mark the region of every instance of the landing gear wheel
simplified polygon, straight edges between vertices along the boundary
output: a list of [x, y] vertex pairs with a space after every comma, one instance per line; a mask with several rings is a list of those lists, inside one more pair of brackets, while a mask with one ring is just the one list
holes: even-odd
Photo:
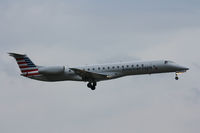
[[91, 88], [92, 86], [93, 85], [89, 82], [87, 85], [88, 88]]
[[180, 79], [178, 78], [178, 74], [176, 72], [175, 80], [176, 80]]
[[95, 82], [89, 82], [87, 85], [88, 88], [91, 88], [91, 90], [95, 90], [96, 88], [97, 83]]
[[91, 90], [95, 90], [96, 88], [97, 87], [93, 86], [92, 85]]

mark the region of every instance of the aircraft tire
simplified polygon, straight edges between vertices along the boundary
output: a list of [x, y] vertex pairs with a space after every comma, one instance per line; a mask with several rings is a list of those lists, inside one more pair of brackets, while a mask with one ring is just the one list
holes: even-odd
[[93, 86], [92, 85], [91, 90], [95, 90], [96, 88], [97, 87]]
[[89, 82], [87, 85], [88, 88], [91, 88], [92, 86], [93, 85]]

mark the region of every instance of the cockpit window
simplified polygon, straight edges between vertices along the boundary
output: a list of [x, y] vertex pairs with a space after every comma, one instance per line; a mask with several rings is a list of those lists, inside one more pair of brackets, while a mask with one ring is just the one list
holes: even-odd
[[173, 63], [175, 62], [167, 60], [163, 62], [165, 63], [163, 64]]

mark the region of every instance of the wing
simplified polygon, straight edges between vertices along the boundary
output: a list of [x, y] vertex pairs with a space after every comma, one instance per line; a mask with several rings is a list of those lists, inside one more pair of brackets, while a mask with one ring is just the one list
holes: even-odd
[[107, 75], [97, 73], [85, 71], [80, 69], [74, 68], [69, 68], [77, 74], [77, 75], [81, 76], [84, 81], [98, 81], [102, 80], [109, 79], [109, 76]]

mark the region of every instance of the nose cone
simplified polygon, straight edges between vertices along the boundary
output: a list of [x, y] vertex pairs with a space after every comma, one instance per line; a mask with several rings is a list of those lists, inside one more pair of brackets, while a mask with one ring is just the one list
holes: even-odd
[[186, 67], [185, 68], [186, 71], [190, 69]]
[[182, 66], [178, 66], [180, 65], [176, 66], [177, 70], [181, 71], [185, 71], [184, 72], [188, 70], [189, 70], [189, 68]]

